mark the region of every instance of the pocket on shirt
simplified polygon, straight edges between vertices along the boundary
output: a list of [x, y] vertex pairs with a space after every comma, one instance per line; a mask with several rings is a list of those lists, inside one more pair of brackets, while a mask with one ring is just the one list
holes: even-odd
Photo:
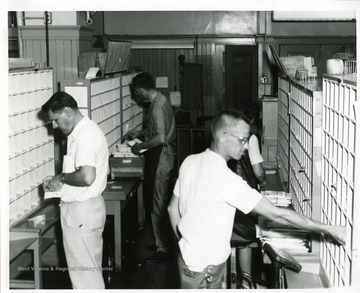
[[65, 155], [63, 158], [63, 173], [71, 173], [75, 171], [75, 157], [71, 155]]

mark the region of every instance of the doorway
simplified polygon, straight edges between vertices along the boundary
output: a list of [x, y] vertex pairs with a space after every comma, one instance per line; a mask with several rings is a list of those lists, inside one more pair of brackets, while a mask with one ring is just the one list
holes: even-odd
[[258, 50], [257, 46], [227, 45], [225, 47], [225, 107], [227, 108], [241, 105], [250, 100], [255, 102], [258, 101]]

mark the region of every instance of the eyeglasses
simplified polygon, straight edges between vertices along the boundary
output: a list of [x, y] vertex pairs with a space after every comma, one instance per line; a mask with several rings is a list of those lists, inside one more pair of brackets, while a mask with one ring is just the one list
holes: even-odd
[[239, 137], [234, 135], [230, 133], [226, 133], [224, 134], [229, 135], [237, 139], [241, 145], [246, 145], [244, 144], [248, 143], [249, 139], [249, 137], [245, 138]]

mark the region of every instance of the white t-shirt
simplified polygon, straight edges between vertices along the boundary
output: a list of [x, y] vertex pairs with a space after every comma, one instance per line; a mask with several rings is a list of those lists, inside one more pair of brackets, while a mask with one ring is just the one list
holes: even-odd
[[89, 186], [72, 186], [64, 184], [60, 190], [60, 196], [62, 201], [67, 202], [71, 202], [75, 201], [82, 202], [88, 199], [99, 196], [101, 195], [106, 186], [108, 170], [108, 147], [106, 138], [99, 126], [88, 118], [84, 117], [75, 127], [67, 139], [67, 153], [63, 159], [63, 173], [71, 173], [83, 166], [91, 166], [96, 168], [96, 177], [93, 183]]
[[251, 161], [251, 165], [255, 165], [256, 164], [261, 163], [264, 161], [262, 156], [260, 152], [258, 139], [256, 135], [254, 135], [254, 134], [250, 136], [249, 143], [249, 150], [248, 148], [250, 163]]
[[174, 195], [179, 197], [179, 209], [181, 217], [178, 227], [182, 237], [179, 243], [180, 249], [184, 260], [191, 270], [196, 271], [201, 271], [209, 265], [218, 265], [226, 261], [231, 251], [230, 242], [236, 208], [247, 214], [255, 207], [262, 197], [262, 195], [252, 188], [239, 176], [229, 169], [224, 158], [211, 150], [207, 149], [205, 152], [187, 157], [180, 168], [179, 176], [174, 189]]

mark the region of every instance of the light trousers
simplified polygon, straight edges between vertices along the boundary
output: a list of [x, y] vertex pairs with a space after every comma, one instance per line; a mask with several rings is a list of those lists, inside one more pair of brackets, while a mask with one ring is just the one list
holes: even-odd
[[60, 206], [61, 212], [61, 224], [63, 236], [63, 242], [65, 253], [67, 263], [71, 281], [74, 289], [105, 289], [102, 271], [102, 267], [103, 239], [102, 234], [106, 219], [106, 211], [103, 196], [99, 196], [88, 200], [84, 202], [77, 202], [67, 203], [61, 202]]

